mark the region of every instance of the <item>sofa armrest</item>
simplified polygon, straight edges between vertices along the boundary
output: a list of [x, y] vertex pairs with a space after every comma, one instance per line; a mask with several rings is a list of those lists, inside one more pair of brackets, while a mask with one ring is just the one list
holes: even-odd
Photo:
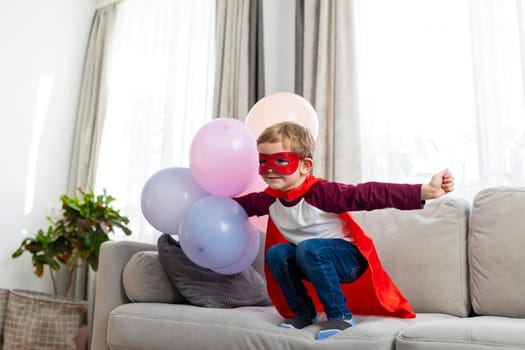
[[109, 349], [107, 345], [107, 325], [109, 313], [117, 306], [129, 302], [125, 294], [122, 282], [122, 272], [128, 260], [136, 253], [140, 251], [153, 251], [157, 249], [156, 245], [137, 242], [125, 241], [107, 241], [101, 247], [99, 261], [99, 267], [96, 278], [96, 286], [95, 301], [91, 347], [92, 350]]

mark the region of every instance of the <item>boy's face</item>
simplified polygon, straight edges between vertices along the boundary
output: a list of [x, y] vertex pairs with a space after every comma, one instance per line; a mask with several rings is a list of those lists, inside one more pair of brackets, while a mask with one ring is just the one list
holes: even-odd
[[[263, 179], [272, 189], [284, 191], [297, 187], [302, 183], [311, 170], [313, 165], [313, 160], [310, 158], [301, 159], [288, 148], [283, 146], [281, 142], [274, 143], [262, 143], [258, 145], [258, 152], [264, 155], [260, 157], [260, 165], [259, 170]], [[280, 155], [277, 153], [285, 153]]]

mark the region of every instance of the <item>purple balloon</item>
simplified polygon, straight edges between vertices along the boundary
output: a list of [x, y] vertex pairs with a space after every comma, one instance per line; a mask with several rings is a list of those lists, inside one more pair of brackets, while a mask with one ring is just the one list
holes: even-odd
[[151, 176], [144, 185], [141, 195], [141, 206], [142, 212], [147, 221], [156, 229], [161, 232], [169, 234], [177, 234], [180, 223], [187, 210], [200, 199], [210, 195], [194, 179], [189, 168], [175, 167], [171, 167], [159, 171]]
[[252, 224], [249, 233], [249, 239], [248, 244], [245, 250], [239, 259], [227, 266], [222, 268], [212, 269], [217, 273], [226, 275], [230, 275], [242, 272], [252, 264], [256, 258], [257, 254], [259, 250], [260, 242], [260, 232]]
[[247, 247], [251, 225], [245, 211], [237, 202], [230, 198], [221, 196], [211, 195], [200, 200], [191, 207], [183, 218], [179, 230], [179, 242], [184, 253], [191, 261], [200, 266], [211, 269], [226, 267], [239, 259]]
[[208, 123], [198, 130], [192, 141], [190, 148], [190, 168], [195, 179], [203, 188], [212, 194], [226, 196], [234, 196], [240, 193], [252, 183], [257, 175], [258, 163], [258, 153], [254, 134], [242, 121], [230, 118], [219, 118]]

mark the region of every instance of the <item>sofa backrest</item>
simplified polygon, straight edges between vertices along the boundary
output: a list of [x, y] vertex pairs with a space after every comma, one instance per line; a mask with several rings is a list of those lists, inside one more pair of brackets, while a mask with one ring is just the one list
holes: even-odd
[[469, 315], [471, 308], [468, 286], [467, 243], [468, 222], [470, 206], [466, 201], [452, 197], [445, 197], [438, 200], [428, 201], [424, 209], [418, 210], [402, 211], [394, 209], [385, 209], [366, 212], [353, 212], [355, 218], [374, 241], [379, 256], [385, 269], [398, 287], [411, 304], [416, 313], [444, 313], [463, 317]]
[[470, 223], [469, 242], [469, 252], [470, 280], [473, 310], [476, 314], [525, 318], [525, 187], [519, 188], [499, 187], [486, 189], [478, 193], [473, 201]]

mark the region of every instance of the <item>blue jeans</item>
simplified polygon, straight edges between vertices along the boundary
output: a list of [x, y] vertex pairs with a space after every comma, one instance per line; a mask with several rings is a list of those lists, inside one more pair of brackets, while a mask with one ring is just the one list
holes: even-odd
[[331, 239], [322, 238], [318, 239], [308, 239], [296, 245], [288, 243], [274, 245], [267, 250], [265, 258], [270, 271], [282, 290], [290, 308], [297, 316], [309, 319], [315, 317], [317, 313], [313, 303], [303, 283], [302, 278], [312, 283], [323, 306], [328, 319], [349, 319], [353, 316], [346, 304], [346, 300], [341, 290], [340, 283], [349, 283], [355, 281], [366, 271], [368, 264], [355, 245], [342, 239]]

